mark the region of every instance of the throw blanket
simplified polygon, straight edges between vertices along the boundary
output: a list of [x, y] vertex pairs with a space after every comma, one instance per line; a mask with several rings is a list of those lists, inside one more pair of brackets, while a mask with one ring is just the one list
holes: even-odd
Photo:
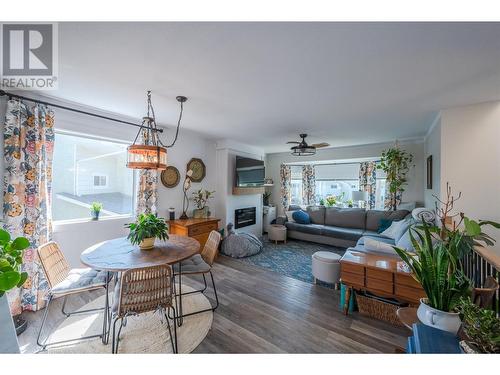
[[426, 208], [415, 208], [412, 212], [412, 218], [418, 222], [421, 222], [425, 220], [425, 222], [430, 223], [434, 223], [436, 216], [434, 211], [430, 209]]
[[257, 236], [249, 233], [236, 233], [230, 229], [232, 229], [232, 224], [229, 224], [227, 230], [228, 228], [228, 235], [223, 241], [221, 247], [221, 252], [226, 255], [236, 258], [246, 257], [257, 254], [261, 251], [263, 247], [262, 243]]

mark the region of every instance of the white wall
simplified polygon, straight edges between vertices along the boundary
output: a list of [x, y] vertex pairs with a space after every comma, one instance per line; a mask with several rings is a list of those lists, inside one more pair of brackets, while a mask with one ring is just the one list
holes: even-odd
[[220, 192], [218, 203], [217, 210], [221, 219], [221, 224], [224, 228], [229, 223], [234, 223], [234, 213], [236, 209], [251, 207], [256, 207], [256, 224], [249, 226], [237, 229], [237, 231], [242, 232], [252, 233], [258, 236], [262, 235], [262, 194], [242, 195], [232, 195], [232, 189], [235, 183], [235, 160], [237, 155], [252, 158], [263, 160], [264, 156], [263, 150], [227, 140], [217, 141], [217, 191]]
[[[283, 214], [280, 199], [280, 163], [296, 163], [305, 162], [328, 161], [346, 162], [358, 159], [374, 158], [379, 158], [383, 150], [393, 145], [393, 143], [384, 143], [382, 144], [377, 144], [323, 149], [318, 151], [315, 156], [303, 157], [292, 156], [289, 152], [269, 154], [266, 155], [266, 178], [273, 178], [274, 184], [270, 201], [277, 206], [279, 214]], [[414, 201], [423, 205], [424, 197], [422, 181], [424, 177], [424, 147], [423, 142], [419, 141], [413, 142], [400, 142], [400, 147], [413, 155], [413, 162], [415, 166], [411, 168], [408, 174], [408, 184], [403, 195], [403, 201], [407, 202]]]
[[[53, 239], [59, 243], [70, 263], [74, 267], [80, 266], [79, 261], [80, 253], [89, 246], [98, 242], [126, 235], [124, 224], [130, 222], [134, 218], [115, 218], [94, 222], [90, 220], [76, 223], [66, 223], [62, 225], [54, 225]], [[205, 163], [207, 171], [205, 179], [200, 184], [193, 184], [191, 192], [201, 187], [211, 190], [216, 190], [215, 146], [215, 140], [208, 139], [194, 132], [183, 129], [181, 125], [178, 141], [173, 148], [168, 149], [168, 164], [176, 166], [182, 175], [185, 174], [188, 161], [193, 157], [201, 158]], [[133, 141], [137, 132], [138, 128], [57, 109], [55, 109], [55, 129], [70, 131], [98, 137], [104, 137], [129, 142]], [[168, 208], [173, 206], [176, 210], [176, 217], [180, 217], [182, 204], [182, 182], [174, 189], [166, 189], [159, 181], [158, 214], [163, 217], [168, 217]], [[121, 119], [138, 123], [140, 119], [133, 119], [111, 113], [106, 113], [93, 108], [84, 107], [74, 103], [69, 103], [71, 106]], [[175, 129], [169, 128], [160, 136], [167, 143], [171, 142]], [[3, 139], [1, 143], [0, 152], [0, 172], [3, 177]], [[0, 115], [2, 126], [5, 112], [5, 99], [0, 104]], [[216, 202], [212, 202], [208, 205], [212, 208], [212, 215], [217, 217]], [[22, 93], [27, 96], [36, 97], [35, 93]], [[189, 215], [192, 214], [193, 205], [191, 202]], [[51, 103], [57, 100], [50, 99]]]
[[[445, 194], [446, 182], [450, 183], [454, 193], [462, 192], [462, 198], [456, 202], [457, 212], [462, 211], [469, 217], [475, 219], [492, 220], [500, 223], [500, 102], [490, 102], [480, 104], [443, 110], [441, 116], [441, 196]], [[488, 233], [500, 242], [500, 231], [487, 229]], [[495, 248], [497, 253], [500, 254], [500, 246], [497, 241]]]
[[[436, 200], [435, 197], [440, 197], [441, 187], [441, 119], [439, 115], [425, 139], [424, 146], [424, 176], [423, 180], [424, 198], [425, 207], [434, 209]], [[427, 189], [427, 158], [432, 155], [432, 189]]]

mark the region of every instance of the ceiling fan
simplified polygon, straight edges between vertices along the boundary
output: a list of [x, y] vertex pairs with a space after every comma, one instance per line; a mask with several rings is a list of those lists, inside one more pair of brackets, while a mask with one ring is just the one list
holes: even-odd
[[324, 142], [308, 145], [305, 139], [307, 136], [307, 134], [300, 134], [299, 136], [303, 139], [300, 141], [288, 141], [287, 144], [297, 144], [291, 147], [292, 155], [297, 156], [310, 156], [315, 154], [317, 148], [321, 148], [330, 146], [330, 144]]

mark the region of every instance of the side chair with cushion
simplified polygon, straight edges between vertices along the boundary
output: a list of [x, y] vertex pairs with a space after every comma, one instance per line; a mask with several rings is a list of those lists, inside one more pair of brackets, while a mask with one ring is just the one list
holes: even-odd
[[[215, 311], [219, 304], [217, 292], [212, 271], [212, 266], [214, 261], [218, 254], [221, 235], [218, 231], [213, 230], [210, 233], [207, 241], [201, 253], [193, 256], [188, 259], [181, 262], [181, 275], [191, 275], [202, 274], [204, 285], [203, 289], [186, 292], [180, 294], [176, 294], [177, 297], [195, 293], [204, 293], [207, 288], [206, 274], [210, 275], [215, 297], [216, 305], [206, 309], [185, 314], [179, 311], [178, 318], [183, 319], [181, 318], [209, 311]], [[173, 268], [174, 272], [174, 280], [179, 274], [179, 265], [175, 264]]]
[[[138, 315], [142, 313], [149, 312], [161, 311], [166, 320], [169, 332], [171, 345], [174, 353], [178, 352], [177, 344], [176, 313], [173, 303], [173, 282], [171, 266], [166, 265], [156, 266], [127, 270], [120, 276], [120, 280], [117, 288], [115, 288], [115, 296], [112, 309], [113, 318], [112, 341], [112, 353], [117, 353], [122, 328], [126, 325], [126, 320], [128, 316]], [[171, 308], [173, 312], [174, 334], [172, 336], [171, 326], [168, 317], [168, 312]], [[120, 319], [120, 326], [116, 335], [116, 324]]]
[[105, 289], [106, 301], [106, 305], [108, 300], [108, 284], [109, 280], [107, 272], [94, 270], [90, 268], [75, 269], [71, 269], [57, 243], [52, 241], [40, 246], [37, 250], [38, 256], [49, 285], [49, 289], [47, 298], [47, 302], [37, 339], [37, 344], [44, 349], [48, 346], [79, 340], [89, 339], [99, 337], [103, 340], [103, 343], [107, 343], [107, 329], [109, 318], [109, 312], [104, 313], [103, 326], [102, 333], [83, 337], [56, 342], [47, 343], [50, 334], [42, 341], [40, 340], [42, 333], [48, 314], [51, 301], [56, 298], [63, 297], [64, 299], [61, 311], [67, 317], [76, 314], [89, 313], [102, 310], [104, 311], [105, 307], [93, 309], [70, 312], [65, 312], [66, 301], [69, 296], [88, 291], [100, 289]]

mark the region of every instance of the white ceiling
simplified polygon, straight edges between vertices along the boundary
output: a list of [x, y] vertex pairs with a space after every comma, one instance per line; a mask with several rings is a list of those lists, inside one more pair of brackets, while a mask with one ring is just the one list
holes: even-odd
[[60, 23], [59, 28], [59, 90], [51, 94], [61, 98], [139, 118], [145, 114], [145, 90], [152, 90], [157, 122], [172, 125], [177, 121], [178, 107], [175, 96], [181, 94], [189, 97], [182, 126], [216, 138], [227, 138], [264, 148], [266, 152], [287, 151], [286, 140], [297, 140], [299, 131], [309, 133], [311, 142], [327, 141], [333, 146], [373, 143], [424, 136], [440, 108], [500, 99], [500, 23], [246, 23]]

